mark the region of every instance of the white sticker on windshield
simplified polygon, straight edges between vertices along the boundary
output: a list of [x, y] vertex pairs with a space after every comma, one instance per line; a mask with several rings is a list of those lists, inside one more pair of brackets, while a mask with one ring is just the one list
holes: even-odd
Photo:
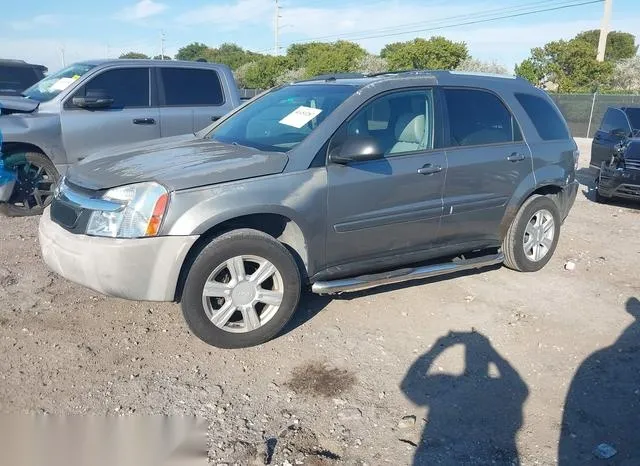
[[66, 78], [62, 78], [52, 85], [50, 89], [53, 90], [57, 90], [62, 91], [76, 80], [72, 77], [68, 77]]
[[299, 106], [299, 107], [279, 121], [279, 123], [297, 128], [300, 128], [306, 124], [322, 112], [322, 110], [317, 108], [313, 108], [304, 106]]

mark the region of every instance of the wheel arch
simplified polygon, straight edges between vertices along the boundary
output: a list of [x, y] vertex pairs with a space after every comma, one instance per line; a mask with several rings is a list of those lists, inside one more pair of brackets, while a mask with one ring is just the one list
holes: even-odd
[[250, 213], [227, 219], [209, 227], [201, 233], [198, 239], [190, 248], [181, 267], [175, 293], [175, 301], [180, 302], [188, 273], [193, 263], [201, 251], [215, 238], [227, 232], [242, 228], [248, 228], [263, 232], [281, 242], [291, 253], [298, 266], [304, 283], [308, 282], [309, 259], [308, 244], [302, 229], [291, 217], [281, 213]]
[[6, 157], [13, 154], [23, 152], [35, 152], [40, 153], [45, 156], [50, 160], [52, 160], [50, 156], [41, 148], [34, 144], [22, 142], [3, 142], [2, 147], [2, 156]]

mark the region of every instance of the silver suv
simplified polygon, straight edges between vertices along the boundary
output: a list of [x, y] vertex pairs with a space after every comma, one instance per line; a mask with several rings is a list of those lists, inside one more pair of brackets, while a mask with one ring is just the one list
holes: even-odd
[[232, 72], [224, 65], [195, 62], [149, 60], [97, 60], [77, 63], [49, 76], [22, 92], [22, 97], [0, 98], [0, 131], [3, 137], [2, 150], [6, 168], [14, 168], [18, 177], [15, 189], [8, 203], [1, 205], [0, 212], [10, 215], [38, 215], [50, 201], [53, 187], [61, 174], [70, 166], [90, 154], [118, 145], [147, 141], [162, 137], [195, 133], [241, 104]]
[[136, 300], [181, 302], [185, 319], [196, 336], [213, 345], [232, 348], [257, 344], [274, 337], [293, 315], [304, 287], [321, 294], [337, 293], [501, 263], [521, 272], [538, 271], [549, 261], [557, 245], [561, 226], [575, 199], [578, 184], [575, 175], [578, 153], [561, 114], [547, 95], [521, 79], [440, 72], [415, 72], [351, 79], [320, 79], [279, 87], [250, 102], [198, 134], [167, 139], [123, 149], [99, 159], [90, 158], [70, 168], [50, 208], [42, 215], [39, 232], [43, 257], [51, 269], [69, 279], [106, 294]]

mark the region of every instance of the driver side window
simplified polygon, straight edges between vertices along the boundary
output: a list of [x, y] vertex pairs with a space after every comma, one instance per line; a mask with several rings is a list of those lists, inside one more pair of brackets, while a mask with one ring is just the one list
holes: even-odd
[[[110, 108], [120, 109], [125, 108], [131, 108], [150, 107], [150, 101], [149, 68], [123, 68], [119, 69], [108, 70], [94, 77], [79, 89], [73, 96], [87, 97], [103, 95], [113, 99], [113, 103]], [[69, 98], [67, 102], [70, 104], [73, 98]]]
[[378, 98], [367, 104], [352, 117], [346, 124], [346, 137], [368, 136], [374, 138], [383, 150], [385, 157], [388, 157], [427, 150], [433, 148], [433, 94], [431, 90], [413, 90], [388, 94]]

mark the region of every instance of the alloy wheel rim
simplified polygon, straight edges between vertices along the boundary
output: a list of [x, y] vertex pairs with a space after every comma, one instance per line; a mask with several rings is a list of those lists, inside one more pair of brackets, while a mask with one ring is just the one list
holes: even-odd
[[284, 283], [280, 272], [271, 262], [264, 258], [252, 255], [241, 255], [232, 257], [216, 267], [207, 279], [203, 288], [202, 297], [203, 306], [206, 314], [210, 321], [220, 329], [233, 333], [244, 333], [253, 331], [263, 326], [273, 318], [280, 308], [284, 294]]
[[45, 167], [33, 163], [27, 160], [12, 164], [15, 169], [17, 178], [15, 187], [8, 204], [25, 211], [29, 211], [33, 209], [46, 207], [52, 199], [54, 194], [55, 178]]
[[523, 249], [526, 257], [531, 261], [538, 262], [547, 256], [553, 244], [555, 233], [555, 223], [552, 213], [545, 209], [541, 209], [532, 215], [527, 224], [523, 237]]

